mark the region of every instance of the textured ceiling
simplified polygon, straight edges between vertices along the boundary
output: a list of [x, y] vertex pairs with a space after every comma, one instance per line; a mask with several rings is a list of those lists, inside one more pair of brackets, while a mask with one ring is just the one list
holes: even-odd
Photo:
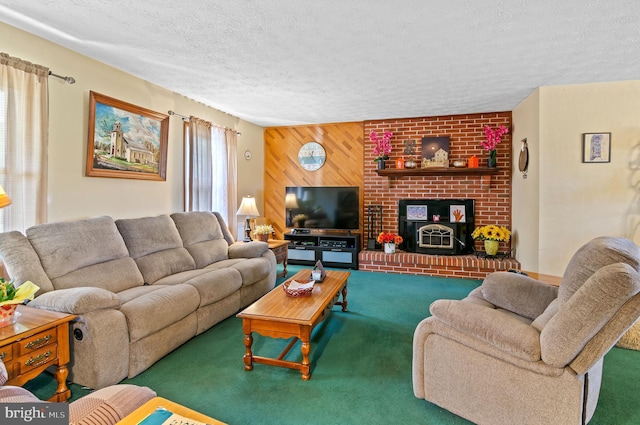
[[[289, 125], [511, 110], [540, 86], [640, 79], [640, 3], [636, 0], [539, 0], [485, 0], [407, 0], [403, 1], [363, 0], [177, 1], [0, 0], [0, 20], [178, 93], [261, 126]], [[11, 45], [4, 40], [2, 49], [11, 55]]]

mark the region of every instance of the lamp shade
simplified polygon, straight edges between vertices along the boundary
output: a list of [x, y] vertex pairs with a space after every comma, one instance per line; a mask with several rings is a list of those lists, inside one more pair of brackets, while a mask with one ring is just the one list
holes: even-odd
[[255, 198], [249, 196], [245, 196], [242, 200], [240, 207], [237, 211], [236, 215], [250, 217], [257, 217], [260, 215], [256, 205]]
[[299, 208], [296, 195], [293, 193], [288, 193], [290, 194], [286, 194], [285, 201], [285, 207], [288, 209], [294, 209]]
[[3, 208], [11, 204], [11, 200], [9, 196], [6, 193], [1, 185], [0, 186], [0, 208]]

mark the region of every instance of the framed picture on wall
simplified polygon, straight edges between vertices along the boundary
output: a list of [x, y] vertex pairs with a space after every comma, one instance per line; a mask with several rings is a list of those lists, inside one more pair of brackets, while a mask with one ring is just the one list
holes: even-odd
[[407, 205], [407, 221], [423, 220], [427, 220], [427, 205]]
[[611, 133], [583, 133], [582, 160], [583, 163], [610, 163], [611, 145]]
[[167, 150], [169, 115], [156, 112], [90, 91], [86, 176], [137, 179], [166, 181]]
[[450, 205], [450, 222], [462, 222], [460, 223], [466, 222], [466, 210], [465, 205]]

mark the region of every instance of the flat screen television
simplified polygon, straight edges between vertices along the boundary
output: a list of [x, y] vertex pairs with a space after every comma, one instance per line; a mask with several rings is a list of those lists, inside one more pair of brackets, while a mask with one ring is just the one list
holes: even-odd
[[289, 228], [335, 230], [358, 230], [360, 226], [360, 204], [359, 187], [342, 186], [338, 187], [332, 186], [324, 186], [298, 187], [287, 187], [285, 195], [286, 219], [286, 224]]

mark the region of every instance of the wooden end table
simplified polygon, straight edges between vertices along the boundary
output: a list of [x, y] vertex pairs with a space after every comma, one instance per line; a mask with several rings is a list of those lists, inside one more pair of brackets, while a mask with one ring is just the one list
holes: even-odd
[[276, 257], [276, 263], [278, 264], [283, 263], [284, 268], [282, 273], [277, 276], [283, 277], [287, 277], [288, 249], [289, 241], [285, 240], [268, 240], [269, 249], [273, 252]]
[[70, 359], [69, 323], [78, 316], [60, 313], [19, 305], [16, 312], [20, 314], [15, 324], [11, 325], [0, 327], [0, 358], [5, 364], [8, 374], [7, 385], [21, 386], [39, 375], [50, 366], [55, 365], [56, 369], [54, 375], [58, 385], [56, 392], [48, 401], [59, 402], [68, 400], [71, 394], [66, 384], [68, 373], [67, 365]]
[[[287, 296], [282, 287], [277, 286], [264, 296], [241, 312], [236, 316], [243, 319], [243, 328], [245, 349], [244, 362], [246, 371], [251, 371], [254, 363], [258, 363], [300, 370], [303, 380], [309, 380], [311, 376], [310, 348], [310, 340], [313, 329], [328, 316], [330, 309], [336, 304], [341, 306], [343, 311], [347, 311], [347, 280], [351, 273], [347, 272], [328, 270], [323, 282], [315, 285], [311, 295], [297, 298]], [[252, 345], [253, 341], [252, 332], [256, 332], [261, 335], [274, 338], [292, 339], [277, 359], [257, 356], [252, 353]], [[297, 362], [283, 360], [286, 355], [299, 339], [301, 343], [302, 362]], [[302, 282], [306, 281], [311, 275], [311, 269], [303, 269], [290, 278]], [[340, 295], [343, 300], [339, 302]]]
[[222, 422], [167, 399], [160, 397], [154, 397], [121, 420], [115, 425], [136, 425], [160, 407], [165, 408], [170, 411], [181, 416], [211, 425], [227, 425]]

